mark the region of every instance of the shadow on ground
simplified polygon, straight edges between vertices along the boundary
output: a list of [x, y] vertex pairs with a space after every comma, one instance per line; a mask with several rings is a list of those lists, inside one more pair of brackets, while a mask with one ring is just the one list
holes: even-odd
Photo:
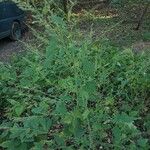
[[0, 61], [4, 62], [8, 62], [10, 60], [10, 56], [11, 58], [14, 54], [19, 53], [22, 51], [23, 51], [23, 46], [21, 42], [17, 41], [12, 41], [8, 38], [6, 38], [1, 40], [0, 41]]
[[21, 54], [25, 51], [25, 47], [23, 43], [23, 42], [27, 43], [31, 43], [30, 42], [32, 38], [32, 34], [30, 32], [26, 32], [28, 33], [25, 33], [21, 41], [13, 41], [8, 38], [1, 39], [0, 42], [0, 62], [9, 62], [11, 58], [15, 55]]

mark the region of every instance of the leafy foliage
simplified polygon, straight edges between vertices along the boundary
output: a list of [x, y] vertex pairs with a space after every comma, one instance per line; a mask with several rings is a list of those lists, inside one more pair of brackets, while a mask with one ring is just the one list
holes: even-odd
[[[89, 36], [82, 38], [70, 29], [63, 19], [52, 13], [43, 21], [39, 12], [36, 19], [44, 26], [43, 37], [46, 31], [47, 38], [39, 37], [45, 43], [45, 47], [41, 50], [34, 48], [34, 51], [28, 51], [24, 57], [14, 59], [11, 65], [4, 64], [0, 64], [0, 106], [4, 113], [4, 118], [0, 126], [0, 146], [5, 149], [10, 150], [34, 150], [59, 149], [68, 150], [79, 149], [83, 150], [90, 149], [115, 149], [148, 150], [150, 147], [150, 116], [149, 111], [150, 67], [149, 53], [135, 54], [129, 49], [121, 49], [115, 46], [106, 39], [95, 41]], [[41, 10], [43, 16], [48, 13], [48, 4]], [[38, 12], [36, 9], [34, 13]]]
[[51, 38], [45, 52], [36, 51], [32, 51], [22, 58], [18, 58], [10, 65], [1, 64], [0, 71], [0, 95], [2, 105], [7, 102], [6, 114], [6, 118], [0, 126], [1, 134], [1, 147], [12, 150], [64, 149], [145, 149], [146, 150], [150, 148], [149, 137], [150, 126], [149, 119], [149, 91], [150, 87], [149, 67], [150, 63], [148, 54], [136, 55], [130, 50], [121, 50], [113, 46], [106, 40], [95, 42], [86, 38], [82, 40], [81, 45], [77, 45], [73, 37], [71, 32], [68, 32], [65, 24], [58, 16], [52, 16], [53, 22], [58, 28], [61, 34], [52, 34]]

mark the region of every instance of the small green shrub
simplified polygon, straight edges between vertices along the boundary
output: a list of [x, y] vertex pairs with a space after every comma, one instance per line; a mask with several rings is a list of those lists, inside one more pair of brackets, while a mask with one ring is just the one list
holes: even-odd
[[51, 36], [45, 52], [36, 50], [29, 52], [22, 58], [18, 58], [10, 65], [1, 64], [0, 69], [0, 89], [1, 107], [5, 108], [5, 118], [0, 127], [0, 144], [4, 149], [11, 150], [31, 150], [62, 149], [66, 150], [79, 149], [113, 149], [117, 150], [124, 149], [135, 149], [148, 150], [150, 147], [149, 135], [150, 131], [149, 97], [150, 81], [150, 66], [149, 54], [133, 54], [131, 50], [121, 50], [110, 43], [106, 40], [94, 42], [88, 38], [83, 39], [77, 44], [76, 40], [72, 37], [72, 33], [67, 31], [65, 23], [60, 18], [55, 16], [53, 19], [53, 24], [58, 27], [59, 31], [57, 34], [51, 32]]
[[143, 34], [143, 41], [150, 41], [150, 33], [147, 32]]
[[104, 149], [124, 150], [129, 149], [134, 150], [138, 149], [143, 150], [148, 150], [150, 147], [150, 115], [149, 111], [150, 65], [149, 54], [133, 54], [131, 50], [122, 50], [114, 46], [107, 40], [94, 42], [88, 37], [80, 39], [77, 34], [70, 32], [71, 25], [68, 32], [66, 23], [59, 17], [52, 15], [54, 11], [58, 10], [57, 14], [62, 14], [62, 10], [52, 1], [43, 1], [37, 6], [37, 1], [33, 1], [32, 5], [23, 4], [21, 0], [22, 7], [33, 11], [35, 22], [39, 23], [43, 30], [42, 36], [35, 33], [42, 42], [46, 48], [40, 51], [36, 49], [27, 53], [24, 57], [18, 58], [10, 65], [0, 64], [0, 111], [4, 113], [4, 117], [0, 126], [0, 145], [3, 149], [12, 150], [35, 150], [58, 149], [69, 150], [78, 149], [82, 150], [91, 149], [95, 150]]

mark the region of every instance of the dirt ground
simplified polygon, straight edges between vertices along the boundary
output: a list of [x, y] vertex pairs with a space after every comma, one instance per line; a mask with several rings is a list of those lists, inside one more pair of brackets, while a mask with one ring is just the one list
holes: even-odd
[[11, 58], [12, 57], [17, 54], [18, 55], [19, 53], [23, 53], [25, 50], [23, 42], [29, 42], [31, 38], [30, 33], [25, 33], [27, 34], [24, 34], [22, 39], [20, 40], [22, 41], [12, 41], [8, 38], [1, 39], [0, 42], [0, 62], [9, 62]]
[[[112, 34], [111, 38], [109, 39], [116, 42], [117, 41], [118, 46], [122, 45], [122, 47], [131, 47], [134, 52], [140, 52], [144, 50], [149, 51], [150, 49], [150, 41], [145, 41], [141, 40], [142, 38], [143, 30], [135, 31], [131, 30], [130, 27], [121, 25], [121, 27], [119, 26], [113, 30], [108, 33], [108, 37]], [[36, 43], [30, 31], [29, 31], [25, 33], [21, 41], [12, 41], [8, 38], [2, 39], [0, 41], [0, 62], [10, 62], [11, 57], [13, 57], [14, 55], [23, 54], [21, 53], [25, 52], [25, 47], [23, 43], [23, 42], [27, 43], [31, 43], [32, 45]], [[95, 20], [93, 28], [95, 29], [95, 33], [94, 31], [96, 37], [100, 37], [102, 29], [104, 29], [105, 32], [105, 28], [107, 29], [109, 25], [109, 20], [100, 19], [96, 21]], [[80, 27], [81, 31], [84, 33], [90, 32], [90, 22], [88, 22], [88, 25], [85, 21]], [[130, 43], [128, 46], [127, 43]], [[147, 29], [146, 31], [148, 32]], [[114, 24], [116, 24], [115, 22]], [[131, 34], [128, 34], [129, 33]]]
[[22, 51], [23, 50], [21, 42], [17, 41], [14, 42], [9, 39], [10, 38], [7, 38], [0, 40], [0, 61], [4, 62], [7, 61], [5, 62], [9, 61], [10, 57], [13, 57], [11, 56]]

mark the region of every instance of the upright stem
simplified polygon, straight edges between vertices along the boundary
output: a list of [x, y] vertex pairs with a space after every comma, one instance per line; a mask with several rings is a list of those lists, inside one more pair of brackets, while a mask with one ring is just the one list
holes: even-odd
[[67, 6], [68, 4], [68, 0], [63, 0], [63, 5], [65, 14], [68, 14], [68, 10]]
[[149, 7], [149, 3], [148, 2], [144, 9], [139, 20], [136, 28], [135, 29], [135, 30], [139, 30], [140, 27], [143, 21], [144, 17], [147, 12]]

